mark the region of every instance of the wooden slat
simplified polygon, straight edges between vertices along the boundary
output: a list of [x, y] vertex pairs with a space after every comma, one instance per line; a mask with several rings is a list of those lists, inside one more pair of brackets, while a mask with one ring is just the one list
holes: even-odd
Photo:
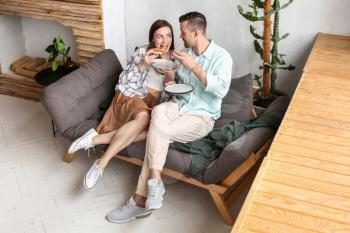
[[293, 192], [293, 197], [294, 199], [319, 205], [329, 207], [333, 207], [333, 208], [345, 211], [350, 212], [350, 204], [347, 198], [342, 197], [320, 192], [307, 189], [304, 187], [294, 187], [289, 185], [285, 185], [280, 183], [275, 183], [264, 180], [262, 180], [260, 184], [261, 184], [259, 190], [265, 192], [269, 192], [273, 195], [276, 194], [281, 195], [285, 195]]
[[[184, 181], [184, 182], [192, 184], [205, 189], [214, 191], [219, 194], [224, 194], [227, 190], [227, 188], [214, 184], [210, 184], [206, 185], [193, 178], [187, 177], [183, 174], [170, 169], [165, 168], [162, 170], [162, 174], [169, 176], [176, 179]], [[115, 157], [117, 158], [142, 167], [143, 161], [130, 157], [120, 156], [122, 155], [116, 155]]]
[[290, 164], [297, 165], [304, 167], [312, 168], [314, 169], [321, 170], [322, 167], [322, 171], [326, 171], [343, 175], [350, 176], [350, 166], [345, 165], [337, 163], [334, 163], [306, 157], [293, 154], [291, 154], [288, 152], [281, 153], [276, 151], [277, 152], [273, 151], [271, 153], [271, 160], [273, 161], [277, 161]]
[[[313, 214], [316, 212], [320, 212], [324, 215], [333, 217], [334, 216], [331, 211], [328, 215], [324, 211], [317, 208], [319, 206], [315, 206], [314, 209], [308, 206], [308, 203], [301, 203], [295, 202], [287, 198], [281, 197], [282, 200], [278, 200], [272, 199], [266, 194], [260, 200], [257, 194], [257, 202], [252, 208], [253, 213], [254, 211], [254, 216], [262, 218], [280, 222], [300, 228], [306, 229], [318, 232], [322, 231], [321, 227], [327, 227], [328, 232], [337, 232], [342, 229], [344, 233], [346, 230], [350, 230], [349, 227], [346, 229], [343, 224], [336, 221], [331, 220], [322, 217], [305, 214], [306, 210], [305, 206], [309, 207], [309, 211]], [[294, 207], [297, 211], [290, 210], [290, 208], [285, 208], [285, 205], [290, 205], [292, 204], [296, 204]], [[269, 200], [269, 203], [260, 204], [264, 200]], [[273, 194], [274, 197], [280, 197], [279, 195]], [[332, 208], [328, 208], [327, 210], [332, 210]], [[343, 217], [340, 213], [338, 216]], [[300, 206], [296, 206], [299, 204]]]
[[[101, 0], [39, 0], [0, 0], [0, 14], [7, 14], [28, 17], [45, 20], [52, 20], [72, 29], [73, 33], [77, 38], [77, 47], [79, 58], [79, 62], [83, 64], [86, 63], [105, 47], [104, 42]], [[8, 82], [3, 84], [8, 86], [3, 86], [0, 93], [26, 98], [25, 94], [28, 94], [27, 99], [38, 100], [37, 96], [33, 96], [32, 91], [29, 86], [16, 91], [16, 85], [9, 86]], [[47, 66], [42, 65], [39, 69], [33, 70], [29, 68], [25, 69], [19, 69], [15, 72], [32, 77], [34, 76], [36, 72]]]
[[279, 172], [295, 176], [299, 176], [304, 178], [308, 178], [305, 180], [316, 180], [325, 182], [330, 183], [346, 186], [350, 188], [350, 176], [343, 174], [328, 172], [327, 171], [315, 168], [310, 168], [306, 166], [304, 166], [288, 163], [290, 162], [281, 162], [274, 159], [270, 159], [269, 162], [269, 166], [268, 170], [271, 171]]
[[274, 144], [280, 143], [288, 145], [294, 145], [299, 147], [302, 148], [312, 149], [316, 151], [316, 152], [321, 151], [347, 156], [349, 155], [349, 147], [347, 146], [341, 146], [325, 142], [313, 140], [313, 138], [305, 138], [286, 135], [281, 134], [275, 137]]
[[245, 221], [244, 229], [246, 229], [250, 230], [254, 232], [265, 233], [296, 233], [301, 232], [306, 233], [310, 233], [321, 232], [319, 231], [315, 231], [309, 230], [305, 228], [301, 228], [297, 226], [289, 225], [283, 222], [281, 222], [270, 220], [265, 218], [248, 215]]
[[285, 144], [281, 142], [277, 143], [275, 143], [272, 148], [274, 152], [280, 152], [280, 154], [289, 154], [302, 157], [314, 159], [320, 161], [325, 161], [332, 164], [338, 164], [346, 166], [350, 166], [350, 157], [346, 155], [343, 155], [332, 152], [323, 151], [322, 149], [318, 150], [302, 147], [297, 145], [293, 145]]
[[76, 40], [78, 43], [92, 45], [102, 47], [104, 46], [104, 44], [103, 40], [99, 39], [84, 37], [78, 36], [77, 35]]

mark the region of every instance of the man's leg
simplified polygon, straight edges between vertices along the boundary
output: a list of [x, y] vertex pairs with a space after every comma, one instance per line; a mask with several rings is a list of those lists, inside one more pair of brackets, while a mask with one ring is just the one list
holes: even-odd
[[[155, 107], [152, 112], [152, 116], [151, 123], [153, 120], [153, 118], [158, 118], [159, 114], [163, 116], [160, 120], [160, 122], [156, 128], [165, 128], [169, 126], [172, 121], [179, 117], [179, 112], [178, 114], [179, 109], [178, 105], [172, 102], [166, 102]], [[144, 203], [138, 201], [139, 199], [142, 200], [144, 199], [140, 197], [147, 197], [147, 182], [150, 177], [149, 158], [147, 155], [148, 153], [150, 143], [148, 143], [149, 137], [147, 133], [146, 147], [144, 161], [141, 172], [139, 178], [135, 195], [136, 197], [136, 203], [144, 206]], [[161, 139], [165, 139], [165, 142], [161, 141], [154, 143], [159, 144], [167, 143], [167, 138], [169, 138], [168, 131], [164, 131]]]
[[[165, 163], [169, 145], [173, 141], [187, 142], [199, 139], [207, 135], [212, 130], [214, 122], [213, 120], [207, 117], [188, 115], [180, 116], [178, 112], [179, 110], [176, 103], [170, 103], [160, 108], [155, 108], [152, 113], [152, 117], [147, 137], [146, 147], [145, 162], [139, 180], [137, 187], [136, 194], [139, 194], [143, 196], [147, 193], [147, 190], [151, 188], [153, 196], [159, 197], [153, 186], [161, 185], [160, 190], [161, 194], [164, 193], [161, 181], [161, 171]], [[149, 207], [146, 202], [147, 209], [148, 208], [156, 209], [161, 207], [161, 202], [162, 198], [155, 201], [147, 200]], [[151, 202], [155, 203], [154, 206]]]

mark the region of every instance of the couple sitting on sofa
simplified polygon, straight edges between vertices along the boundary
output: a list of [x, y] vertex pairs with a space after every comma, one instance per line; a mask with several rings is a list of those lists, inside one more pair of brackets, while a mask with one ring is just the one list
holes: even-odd
[[[102, 120], [96, 129], [91, 129], [72, 143], [68, 152], [72, 154], [81, 149], [87, 149], [99, 144], [109, 144], [108, 148], [100, 159], [96, 160], [85, 176], [84, 185], [86, 189], [91, 189], [96, 185], [109, 161], [118, 153], [132, 143], [146, 139], [146, 148], [144, 161], [135, 194], [129, 199], [125, 205], [110, 212], [107, 216], [108, 221], [119, 223], [126, 222], [150, 215], [151, 211], [161, 208], [165, 189], [160, 176], [164, 165], [170, 142], [190, 142], [204, 137], [213, 129], [214, 121], [220, 117], [221, 101], [228, 91], [231, 79], [232, 60], [229, 53], [207, 38], [205, 33], [207, 24], [205, 16], [197, 12], [191, 12], [179, 17], [181, 34], [186, 50], [181, 52], [174, 51], [173, 31], [171, 25], [166, 20], [158, 20], [153, 23], [150, 29], [149, 36], [150, 45], [146, 48], [141, 48], [135, 51], [130, 62], [121, 74], [112, 103]], [[158, 105], [161, 92], [165, 85], [174, 84], [176, 79], [180, 83], [186, 83], [194, 86], [194, 91], [189, 95], [177, 96], [170, 101]], [[165, 70], [155, 69], [152, 64], [158, 55], [167, 60], [172, 56], [181, 64], [177, 70]], [[159, 52], [155, 48], [162, 48], [165, 52]]]

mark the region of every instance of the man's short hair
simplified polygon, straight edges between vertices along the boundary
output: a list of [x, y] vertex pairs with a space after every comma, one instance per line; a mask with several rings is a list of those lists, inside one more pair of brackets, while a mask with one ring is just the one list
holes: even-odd
[[179, 21], [180, 23], [186, 21], [188, 21], [188, 25], [190, 30], [192, 31], [196, 29], [198, 29], [202, 31], [204, 35], [206, 33], [206, 29], [207, 23], [206, 19], [204, 15], [198, 12], [189, 12], [179, 17]]

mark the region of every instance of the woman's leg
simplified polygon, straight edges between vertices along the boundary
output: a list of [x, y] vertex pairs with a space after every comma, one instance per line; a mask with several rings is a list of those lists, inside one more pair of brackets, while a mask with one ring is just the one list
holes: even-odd
[[104, 154], [100, 159], [98, 163], [98, 166], [103, 169], [107, 166], [109, 161], [120, 151], [125, 148], [133, 142], [135, 141], [139, 141], [145, 138], [147, 134], [145, 128], [149, 125], [150, 119], [150, 114], [146, 112], [141, 112], [136, 115], [135, 119], [125, 124], [120, 128], [113, 134], [110, 134], [100, 140], [106, 140], [102, 142], [108, 141], [111, 136], [109, 148], [107, 150]]
[[[94, 145], [109, 144], [111, 143], [114, 136], [118, 133], [119, 129], [110, 132], [97, 135], [92, 139], [92, 144]], [[147, 135], [147, 130], [144, 130], [138, 134], [135, 138], [133, 142], [136, 142], [141, 141], [146, 139]]]

